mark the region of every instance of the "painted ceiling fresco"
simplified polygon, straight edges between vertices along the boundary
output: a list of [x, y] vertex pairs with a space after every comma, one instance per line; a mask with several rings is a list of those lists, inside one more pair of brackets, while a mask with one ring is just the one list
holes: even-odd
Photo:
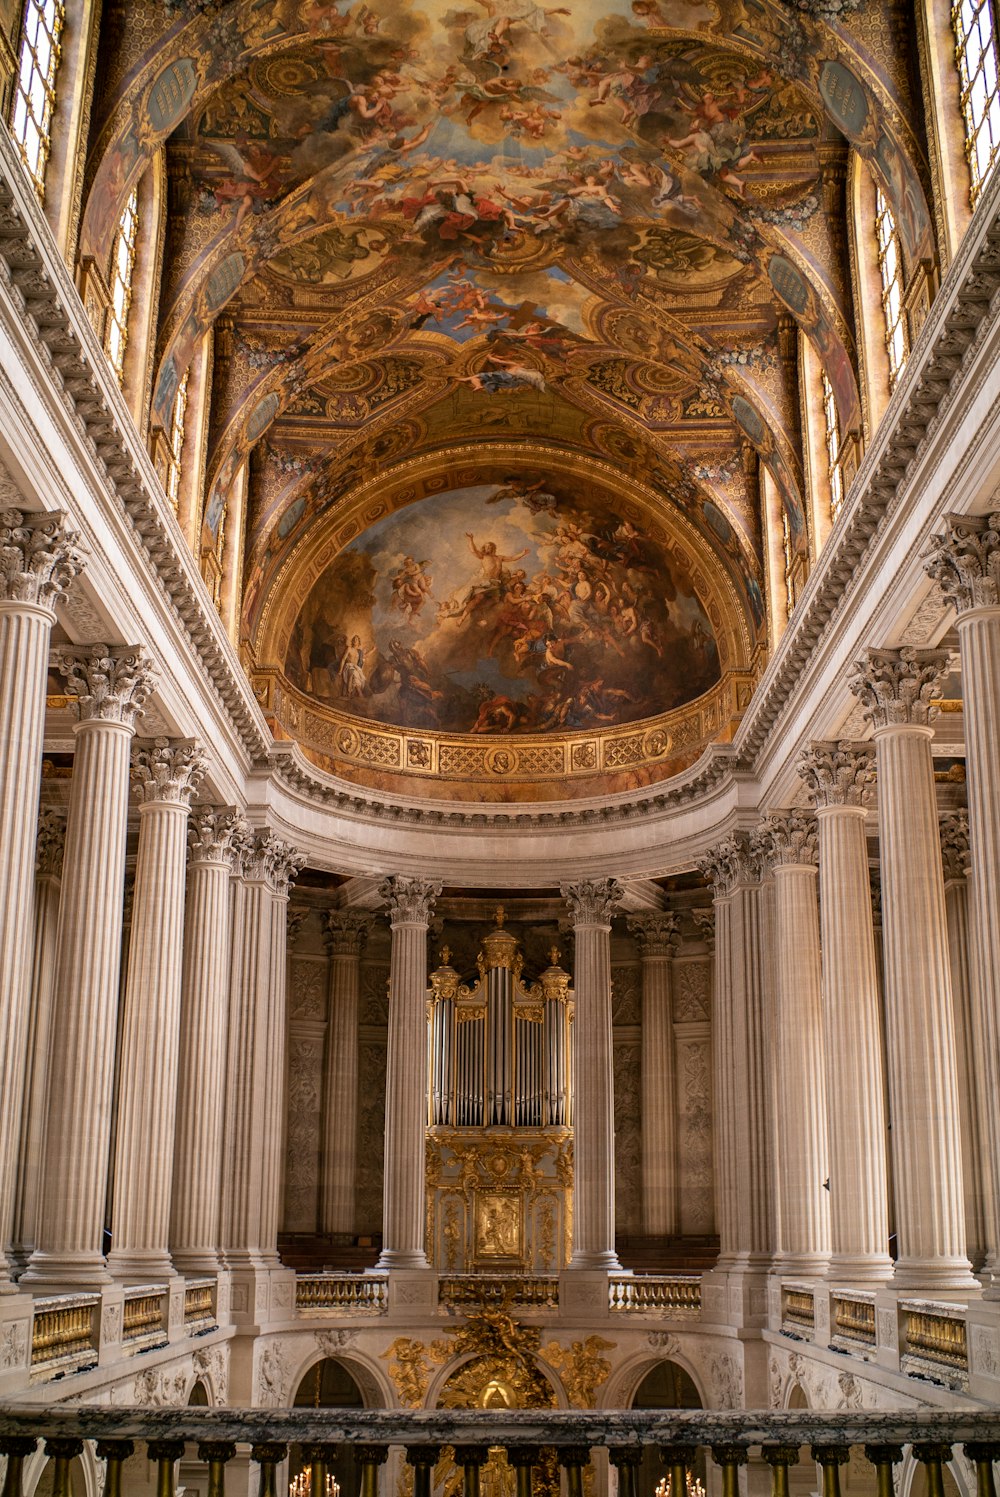
[[[933, 254], [915, 101], [894, 32], [899, 8], [876, 0], [574, 0], [570, 6], [499, 0], [143, 0], [129, 7], [108, 56], [81, 231], [83, 256], [106, 258], [123, 201], [153, 155], [165, 145], [170, 191], [160, 337], [153, 372], [154, 419], [166, 425], [176, 389], [208, 330], [215, 333], [203, 546], [219, 547], [239, 470], [249, 464], [243, 634], [253, 652], [290, 556], [323, 526], [334, 536], [355, 487], [437, 451], [445, 467], [467, 444], [537, 444], [608, 464], [647, 488], [651, 502], [694, 523], [738, 594], [752, 634], [764, 626], [760, 475], [766, 471], [782, 504], [791, 552], [806, 547], [797, 337], [803, 334], [830, 380], [845, 436], [861, 426], [844, 211], [848, 148], [864, 161], [894, 210], [908, 267]], [[417, 535], [402, 548], [434, 578], [434, 595], [414, 621], [387, 613], [394, 541], [371, 538], [371, 613], [350, 626], [337, 601], [367, 542], [361, 537], [323, 582], [331, 615], [315, 640], [362, 634], [365, 714], [448, 718], [471, 734], [479, 716], [477, 687], [516, 699], [519, 732], [525, 699], [540, 688], [533, 656], [514, 670], [513, 635], [497, 646], [484, 676], [481, 619], [464, 620], [477, 646], [462, 654], [424, 631], [475, 561], [462, 535], [487, 536], [478, 499], [465, 526], [449, 511], [449, 566]], [[385, 677], [393, 621], [407, 644], [463, 682], [429, 709], [395, 685], [374, 690], [374, 648]], [[300, 659], [298, 680], [319, 695], [343, 689], [342, 655], [335, 668]], [[663, 710], [674, 691], [650, 644], [649, 688]], [[666, 595], [647, 619], [658, 638], [676, 626]], [[608, 538], [621, 516], [578, 516], [589, 533]], [[649, 711], [645, 682], [635, 701], [616, 700], [618, 721]], [[577, 640], [574, 681], [602, 674]], [[551, 518], [520, 507], [521, 524], [543, 529]], [[602, 676], [625, 681], [612, 648]], [[524, 534], [540, 569], [546, 543]], [[689, 699], [705, 673], [692, 659]]]

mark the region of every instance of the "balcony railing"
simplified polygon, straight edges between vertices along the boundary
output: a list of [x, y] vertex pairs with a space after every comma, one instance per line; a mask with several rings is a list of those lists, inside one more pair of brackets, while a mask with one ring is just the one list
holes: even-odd
[[454, 1274], [440, 1277], [439, 1286], [439, 1303], [452, 1308], [472, 1308], [486, 1306], [504, 1306], [517, 1309], [538, 1308], [558, 1309], [559, 1303], [559, 1281], [557, 1276], [535, 1275], [510, 1276], [477, 1274]]
[[346, 1309], [380, 1314], [386, 1312], [388, 1305], [387, 1279], [385, 1275], [322, 1273], [299, 1275], [296, 1280], [296, 1308], [301, 1311]]
[[628, 1277], [612, 1278], [609, 1282], [609, 1309], [618, 1312], [650, 1313], [695, 1318], [701, 1315], [701, 1280], [699, 1275], [679, 1275], [663, 1276], [642, 1274]]

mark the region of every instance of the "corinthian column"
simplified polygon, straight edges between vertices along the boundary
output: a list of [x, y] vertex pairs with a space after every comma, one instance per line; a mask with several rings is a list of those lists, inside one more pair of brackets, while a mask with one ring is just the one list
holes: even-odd
[[219, 1268], [221, 1165], [231, 938], [233, 839], [239, 821], [235, 809], [197, 806], [192, 809], [188, 831], [188, 864], [181, 1007], [180, 1048], [170, 1238], [175, 1269], [187, 1275], [216, 1274]]
[[871, 650], [855, 665], [850, 684], [873, 724], [877, 758], [885, 962], [887, 1042], [899, 1250], [894, 1282], [901, 1288], [963, 1288], [976, 1286], [966, 1254], [961, 1172], [961, 1135], [943, 881], [931, 750], [930, 703], [940, 692], [940, 680], [947, 668], [947, 651]]
[[12, 1233], [31, 980], [35, 837], [37, 828], [50, 637], [57, 603], [83, 564], [76, 535], [66, 529], [62, 513], [27, 514], [18, 509], [0, 510], [0, 910], [0, 1088], [0, 1294], [12, 1287], [6, 1249]]
[[646, 913], [629, 917], [628, 928], [638, 939], [642, 963], [642, 1062], [641, 1066], [643, 1225], [646, 1235], [659, 1237], [674, 1236], [678, 1231], [677, 1125], [676, 1069], [673, 1043], [671, 962], [677, 946], [678, 917], [672, 913]]
[[56, 661], [80, 707], [68, 814], [54, 988], [49, 1102], [37, 1247], [21, 1283], [90, 1286], [108, 1281], [101, 1249], [110, 1141], [129, 783], [129, 758], [135, 718], [153, 688], [153, 678], [147, 658], [139, 648], [112, 649], [102, 645], [61, 651]]
[[285, 928], [288, 888], [300, 861], [295, 851], [267, 830], [235, 838], [240, 872], [234, 903], [226, 1111], [222, 1173], [225, 1184], [222, 1236], [227, 1267], [260, 1270], [276, 1268], [285, 1084]]
[[798, 770], [813, 794], [818, 824], [824, 1049], [830, 1163], [831, 1279], [852, 1283], [886, 1280], [893, 1270], [888, 1250], [888, 1208], [880, 1007], [865, 826], [865, 801], [875, 778], [875, 752], [871, 745], [845, 742], [816, 742], [802, 756]]
[[774, 880], [776, 1077], [772, 1093], [775, 1111], [780, 1211], [778, 1229], [778, 1267], [785, 1273], [818, 1275], [826, 1268], [830, 1250], [829, 1198], [824, 1187], [828, 1174], [823, 1028], [820, 989], [820, 952], [817, 895], [817, 830], [814, 816], [799, 810], [767, 816], [754, 833], [754, 845]]
[[738, 1139], [737, 1101], [733, 1077], [736, 1060], [734, 1012], [732, 1000], [732, 892], [734, 865], [728, 840], [715, 848], [699, 864], [699, 871], [712, 883], [715, 953], [713, 968], [712, 1053], [715, 1154], [714, 1166], [715, 1216], [720, 1238], [720, 1252], [716, 1267], [726, 1271], [737, 1266], [739, 1255], [738, 1205], [739, 1185], [737, 1165]]
[[383, 1247], [377, 1266], [389, 1269], [416, 1269], [428, 1267], [424, 1246], [425, 1190], [425, 1132], [427, 1121], [427, 1026], [426, 1013], [427, 961], [426, 940], [429, 921], [441, 884], [397, 875], [382, 882], [378, 893], [389, 905], [392, 934], [387, 1052]]
[[969, 883], [970, 913], [978, 956], [972, 965], [974, 1025], [976, 1041], [976, 1085], [988, 1197], [985, 1203], [986, 1253], [984, 1276], [987, 1297], [1000, 1297], [1000, 971], [1000, 848], [996, 831], [1000, 823], [1000, 512], [984, 516], [946, 516], [946, 532], [934, 537], [925, 564], [956, 608], [963, 690], [971, 868]]
[[325, 1234], [354, 1232], [354, 1207], [356, 1160], [360, 956], [374, 917], [365, 911], [337, 909], [327, 913], [326, 935], [330, 956], [323, 1112], [324, 1128], [321, 1162], [320, 1229]]
[[167, 1278], [171, 1272], [168, 1237], [178, 1070], [187, 826], [191, 797], [207, 771], [205, 757], [193, 742], [159, 739], [134, 749], [132, 775], [140, 797], [138, 850], [123, 1015], [112, 1206], [112, 1246], [107, 1267], [115, 1277], [134, 1283]]
[[977, 1060], [976, 1025], [972, 1002], [979, 951], [969, 905], [969, 877], [971, 870], [968, 816], [964, 810], [942, 818], [940, 825], [955, 1028], [957, 1076], [961, 1118], [963, 1181], [967, 1250], [973, 1264], [982, 1264], [985, 1254], [985, 1230], [983, 1164], [976, 1083]]
[[573, 1247], [568, 1268], [612, 1271], [620, 1267], [615, 1248], [614, 1109], [610, 941], [612, 917], [622, 895], [621, 885], [611, 879], [563, 885], [561, 891], [569, 906], [575, 934], [574, 987], [574, 1087], [573, 1110], [574, 1156]]

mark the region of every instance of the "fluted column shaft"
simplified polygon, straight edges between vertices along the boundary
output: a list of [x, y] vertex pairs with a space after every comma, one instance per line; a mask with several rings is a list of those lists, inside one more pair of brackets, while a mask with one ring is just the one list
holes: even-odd
[[389, 1269], [420, 1269], [428, 1266], [424, 1245], [425, 1195], [425, 1140], [427, 1120], [427, 929], [432, 909], [441, 885], [400, 876], [386, 880], [379, 891], [389, 904], [392, 936], [387, 1046], [383, 1247], [377, 1266]]
[[372, 918], [362, 912], [334, 909], [327, 918], [327, 935], [330, 954], [327, 1027], [324, 1078], [322, 1170], [320, 1196], [320, 1228], [323, 1233], [353, 1233], [356, 1161], [360, 955]]
[[32, 966], [35, 837], [37, 828], [50, 638], [56, 602], [83, 564], [74, 548], [75, 537], [64, 530], [61, 515], [31, 516], [16, 509], [0, 511], [0, 907], [4, 914], [0, 926], [0, 1293], [12, 1286], [7, 1250], [13, 1227]]
[[237, 825], [235, 811], [198, 807], [191, 815], [185, 922], [177, 1112], [170, 1237], [173, 1264], [187, 1275], [217, 1273], [219, 1266], [222, 1137], [232, 929], [232, 837]]
[[740, 1108], [733, 1081], [736, 1059], [734, 1012], [732, 993], [733, 938], [732, 933], [732, 897], [722, 884], [717, 884], [714, 903], [715, 921], [715, 951], [712, 1040], [713, 1072], [712, 1093], [715, 1105], [714, 1150], [715, 1212], [720, 1238], [719, 1268], [726, 1269], [736, 1265], [740, 1251], [738, 1205], [739, 1194], [738, 1167]]
[[734, 1068], [729, 1084], [735, 1091], [737, 1214], [737, 1231], [741, 1257], [749, 1267], [768, 1268], [774, 1246], [774, 1203], [771, 1179], [768, 1115], [768, 1068], [770, 1063], [763, 960], [761, 888], [750, 869], [740, 871], [732, 898], [732, 1003], [734, 1007], [732, 1037]]
[[886, 985], [886, 1018], [899, 1251], [894, 1282], [901, 1288], [959, 1288], [975, 1286], [966, 1254], [954, 1026], [943, 885], [928, 710], [947, 664], [946, 652], [869, 651], [867, 661], [859, 663], [852, 687], [868, 706], [876, 742]]
[[107, 1267], [117, 1278], [141, 1282], [167, 1278], [172, 1271], [168, 1245], [178, 1069], [187, 829], [190, 796], [205, 773], [204, 759], [194, 745], [159, 739], [153, 745], [136, 748], [132, 773], [140, 794], [138, 850], [122, 1025], [112, 1213], [112, 1248]]
[[270, 1103], [264, 1114], [264, 1191], [261, 1210], [262, 1244], [271, 1263], [277, 1266], [277, 1239], [282, 1213], [284, 1170], [284, 1134], [287, 1109], [287, 938], [289, 879], [299, 867], [297, 861], [287, 877], [269, 880], [265, 900], [266, 929], [260, 934], [268, 942], [271, 977], [266, 1010], [269, 1025], [267, 1050], [265, 1057], [265, 1091]]
[[628, 921], [629, 929], [638, 937], [642, 967], [642, 1061], [641, 1065], [643, 1224], [646, 1236], [666, 1237], [678, 1233], [677, 1091], [672, 1019], [672, 959], [677, 946], [677, 915], [653, 913], [634, 917]]
[[620, 1267], [615, 1247], [614, 1105], [610, 941], [612, 915], [621, 893], [613, 879], [564, 886], [562, 891], [570, 906], [575, 938], [574, 983], [574, 1164], [573, 1245], [569, 1269], [612, 1270]]
[[129, 782], [129, 763], [135, 716], [152, 685], [147, 665], [137, 651], [113, 652], [97, 647], [85, 653], [64, 651], [61, 667], [79, 696], [83, 719], [76, 728], [76, 749], [68, 813], [57, 948], [49, 1100], [37, 1247], [22, 1282], [61, 1285], [92, 1285], [107, 1282], [102, 1246], [111, 1121]]
[[830, 1278], [847, 1283], [886, 1280], [893, 1270], [888, 1253], [888, 1203], [880, 1005], [867, 852], [865, 799], [874, 781], [874, 754], [869, 744], [814, 743], [801, 760], [800, 772], [813, 792], [817, 806], [824, 1041], [829, 1151], [831, 1241]]

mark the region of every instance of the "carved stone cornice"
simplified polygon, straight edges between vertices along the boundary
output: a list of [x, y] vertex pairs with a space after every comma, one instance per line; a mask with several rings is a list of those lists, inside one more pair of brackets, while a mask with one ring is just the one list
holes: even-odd
[[744, 831], [736, 831], [717, 844], [698, 864], [698, 869], [713, 885], [716, 899], [727, 897], [738, 885], [759, 882], [761, 875], [760, 853], [750, 834]]
[[232, 866], [234, 860], [233, 839], [240, 824], [239, 813], [235, 807], [214, 807], [210, 805], [196, 805], [191, 810], [188, 831], [189, 863], [225, 863]]
[[929, 650], [904, 647], [898, 650], [868, 649], [863, 657], [854, 663], [848, 685], [865, 707], [865, 715], [876, 730], [889, 726], [928, 725], [932, 703], [941, 696], [941, 684], [948, 668], [949, 652], [945, 650]]
[[923, 558], [925, 571], [938, 583], [959, 614], [981, 607], [994, 608], [1000, 606], [1000, 512], [995, 511], [986, 516], [950, 514], [945, 516], [946, 531], [932, 536], [930, 545]]
[[359, 957], [375, 920], [370, 911], [343, 909], [334, 909], [327, 912], [324, 921], [324, 938], [331, 956]]
[[628, 930], [638, 941], [642, 958], [671, 957], [676, 953], [679, 937], [679, 916], [673, 912], [646, 912], [628, 916], [626, 923]]
[[814, 813], [796, 809], [769, 813], [751, 834], [751, 841], [764, 869], [771, 871], [784, 866], [818, 866], [818, 829]]
[[797, 772], [806, 784], [816, 807], [865, 807], [870, 803], [876, 775], [876, 752], [873, 744], [862, 741], [839, 740], [835, 741], [814, 741], [801, 753], [797, 766]]
[[264, 883], [272, 893], [282, 896], [287, 896], [290, 886], [305, 860], [296, 848], [280, 839], [268, 828], [253, 833], [251, 843], [245, 849], [245, 867], [244, 876], [248, 881]]
[[945, 881], [966, 879], [971, 869], [971, 856], [968, 814], [966, 810], [962, 809], [941, 817], [939, 824], [944, 877]]
[[194, 793], [204, 779], [208, 766], [207, 758], [194, 740], [171, 740], [165, 737], [159, 737], [151, 742], [138, 743], [133, 747], [131, 777], [138, 790], [141, 806], [164, 803], [188, 806]]
[[609, 928], [614, 915], [624, 896], [624, 889], [616, 879], [607, 878], [598, 880], [585, 880], [560, 885], [560, 892], [567, 903], [574, 928], [587, 925]]
[[429, 922], [435, 902], [443, 887], [441, 883], [403, 875], [394, 875], [386, 878], [378, 887], [379, 896], [389, 905], [391, 926], [414, 924], [426, 926]]
[[55, 604], [64, 598], [69, 584], [83, 570], [85, 555], [78, 534], [67, 527], [63, 512], [28, 512], [12, 507], [0, 511], [0, 602], [22, 603], [54, 608]]
[[38, 876], [58, 877], [61, 872], [65, 840], [66, 818], [62, 811], [51, 807], [44, 807], [40, 810], [36, 843], [36, 872]]
[[77, 696], [81, 722], [103, 721], [132, 727], [156, 684], [152, 663], [140, 646], [117, 647], [99, 644], [80, 648], [64, 647], [54, 653], [54, 664], [66, 680], [69, 694]]

